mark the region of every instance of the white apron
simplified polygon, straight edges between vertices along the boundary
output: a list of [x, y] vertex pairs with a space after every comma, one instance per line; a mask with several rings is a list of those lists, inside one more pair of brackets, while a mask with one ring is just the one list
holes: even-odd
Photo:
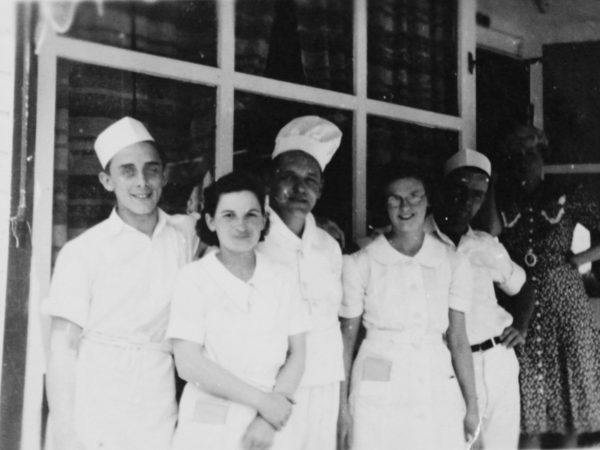
[[462, 421], [465, 413], [465, 408], [458, 383], [451, 364], [450, 353], [440, 335], [419, 333], [370, 330], [362, 344], [354, 364], [351, 382], [350, 406], [353, 419], [353, 450], [395, 450], [401, 448], [416, 450], [458, 449], [464, 450], [465, 446]]
[[120, 340], [92, 332], [85, 332], [79, 344], [77, 361], [75, 417], [78, 435], [86, 450], [165, 450], [170, 448], [177, 415], [175, 396], [173, 361], [168, 343], [136, 342]]

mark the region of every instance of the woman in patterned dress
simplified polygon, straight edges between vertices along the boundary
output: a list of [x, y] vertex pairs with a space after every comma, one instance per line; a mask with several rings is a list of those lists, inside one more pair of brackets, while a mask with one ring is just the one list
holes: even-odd
[[524, 267], [535, 288], [534, 308], [525, 344], [519, 349], [522, 422], [521, 431], [526, 437], [526, 446], [538, 446], [541, 433], [557, 433], [563, 435], [563, 446], [568, 447], [575, 446], [577, 434], [600, 430], [600, 334], [592, 326], [592, 310], [577, 266], [600, 259], [600, 246], [576, 255], [569, 254], [575, 225], [580, 223], [592, 231], [600, 226], [600, 207], [596, 200], [587, 198], [584, 190], [568, 194], [563, 188], [543, 180], [543, 159], [548, 153], [547, 139], [542, 131], [532, 127], [519, 127], [508, 137], [500, 154], [501, 161], [498, 185], [498, 224], [502, 230], [500, 238], [513, 259]]

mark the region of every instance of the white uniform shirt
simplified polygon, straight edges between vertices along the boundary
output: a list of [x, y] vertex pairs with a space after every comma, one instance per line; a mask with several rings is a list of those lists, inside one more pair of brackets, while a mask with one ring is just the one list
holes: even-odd
[[380, 235], [362, 250], [344, 258], [344, 298], [340, 315], [347, 318], [363, 316], [363, 322], [367, 330], [387, 330], [399, 332], [413, 332], [432, 335], [445, 333], [449, 325], [448, 308], [464, 312], [470, 308], [471, 288], [471, 273], [468, 261], [432, 235], [426, 234], [421, 249], [412, 257], [404, 255], [393, 248], [384, 235]]
[[294, 273], [257, 252], [256, 268], [250, 280], [245, 282], [234, 276], [217, 258], [217, 252], [211, 252], [202, 258], [182, 268], [177, 277], [172, 296], [171, 314], [167, 332], [168, 337], [202, 344], [208, 357], [240, 378], [253, 385], [264, 390], [271, 390], [275, 383], [277, 374], [286, 359], [289, 336], [308, 331], [309, 326], [308, 311], [300, 298]]
[[161, 342], [164, 338], [168, 318], [170, 293], [177, 270], [191, 259], [196, 242], [193, 230], [193, 220], [183, 216], [170, 216], [160, 210], [157, 224], [151, 238], [126, 224], [114, 210], [109, 217], [65, 245], [57, 258], [49, 294], [42, 304], [42, 313], [64, 318], [82, 327], [85, 332], [93, 332], [113, 339], [136, 343]]
[[342, 259], [341, 250], [337, 242], [323, 230], [317, 227], [312, 213], [307, 215], [304, 230], [301, 238], [295, 235], [275, 212], [269, 209], [270, 228], [265, 240], [258, 245], [259, 251], [290, 268], [297, 274], [301, 295], [308, 307], [311, 320], [311, 329], [307, 336], [307, 356], [305, 370], [301, 386], [312, 386], [325, 384], [342, 380], [344, 376], [342, 353], [342, 340], [339, 326], [338, 313], [342, 297], [341, 273], [342, 269]]
[[[472, 269], [473, 279], [472, 305], [466, 316], [466, 322], [467, 332], [470, 344], [477, 344], [502, 334], [503, 330], [513, 322], [512, 316], [498, 304], [494, 288], [494, 283], [510, 296], [519, 292], [526, 279], [525, 271], [518, 265], [512, 261], [503, 245], [495, 238], [486, 232], [473, 230], [469, 228], [459, 241], [457, 252], [469, 259]], [[449, 245], [456, 248], [452, 240], [439, 230], [433, 218], [429, 216], [427, 225], [428, 229]], [[510, 270], [504, 275], [498, 273], [485, 262], [489, 260], [504, 258]]]

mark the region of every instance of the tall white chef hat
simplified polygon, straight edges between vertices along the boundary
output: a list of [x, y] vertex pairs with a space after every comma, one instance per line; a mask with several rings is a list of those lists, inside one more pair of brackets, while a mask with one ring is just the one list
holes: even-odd
[[105, 168], [114, 155], [124, 148], [139, 142], [150, 141], [154, 142], [154, 138], [150, 134], [144, 125], [139, 121], [127, 116], [113, 123], [101, 132], [95, 140], [94, 147], [98, 158], [103, 168]]
[[275, 146], [272, 155], [272, 159], [281, 154], [288, 151], [300, 150], [307, 153], [316, 159], [323, 171], [340, 145], [342, 134], [341, 130], [334, 124], [327, 120], [317, 116], [302, 116], [292, 120], [279, 131], [275, 141]]
[[478, 168], [485, 172], [489, 176], [491, 176], [491, 162], [485, 155], [472, 149], [465, 148], [460, 150], [452, 156], [445, 162], [444, 169], [444, 174], [447, 174], [456, 169], [463, 167], [473, 167]]

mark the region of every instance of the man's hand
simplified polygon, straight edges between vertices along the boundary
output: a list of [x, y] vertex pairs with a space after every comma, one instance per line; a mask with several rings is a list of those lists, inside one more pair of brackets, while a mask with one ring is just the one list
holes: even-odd
[[341, 407], [338, 418], [337, 433], [337, 450], [347, 450], [351, 448], [352, 444], [352, 430], [353, 420], [347, 405]]
[[502, 344], [508, 348], [513, 348], [518, 345], [521, 345], [525, 343], [526, 335], [526, 331], [523, 332], [512, 326], [507, 326], [504, 330], [501, 336]]
[[275, 428], [260, 416], [256, 416], [254, 420], [249, 425], [243, 437], [242, 442], [244, 450], [266, 450], [270, 449], [273, 443], [275, 435]]

